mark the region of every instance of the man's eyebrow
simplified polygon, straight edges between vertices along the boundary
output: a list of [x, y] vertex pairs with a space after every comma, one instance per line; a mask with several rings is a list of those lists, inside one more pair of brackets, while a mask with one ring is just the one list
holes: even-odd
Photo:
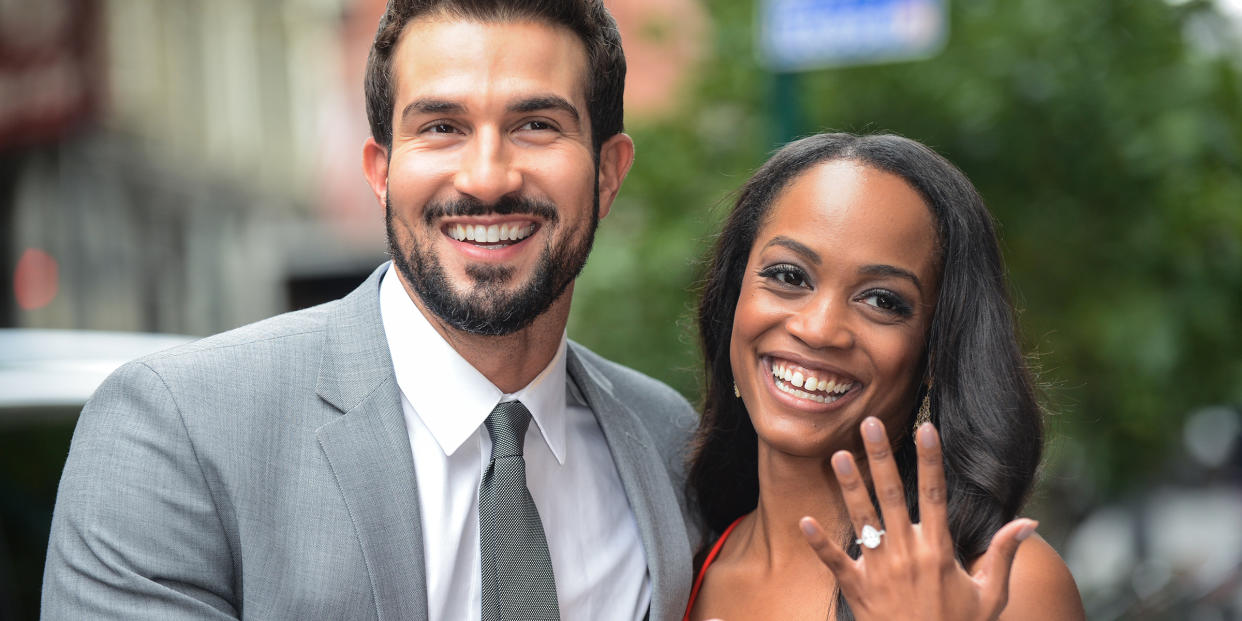
[[766, 248], [776, 245], [785, 247], [803, 256], [811, 262], [817, 265], [822, 262], [820, 255], [806, 245], [785, 236], [776, 236], [763, 247]]
[[547, 110], [560, 110], [571, 116], [575, 123], [580, 121], [580, 115], [578, 109], [566, 99], [555, 95], [544, 95], [523, 99], [512, 104], [508, 108], [511, 112], [526, 113]]
[[910, 280], [921, 293], [922, 289], [921, 284], [917, 276], [913, 273], [905, 269], [890, 265], [884, 264], [864, 265], [859, 271], [865, 275], [880, 276], [888, 276], [904, 278]]
[[465, 111], [465, 106], [459, 103], [447, 100], [428, 98], [420, 98], [407, 105], [403, 110], [401, 116], [403, 120], [414, 114], [459, 114]]
[[[560, 110], [572, 117], [574, 122], [580, 122], [580, 114], [577, 108], [567, 100], [561, 97], [553, 95], [547, 95], [522, 99], [508, 106], [509, 112], [526, 113], [547, 110]], [[403, 110], [401, 116], [403, 120], [413, 114], [460, 114], [466, 111], [465, 105], [453, 101], [431, 98], [420, 98], [407, 105]]]

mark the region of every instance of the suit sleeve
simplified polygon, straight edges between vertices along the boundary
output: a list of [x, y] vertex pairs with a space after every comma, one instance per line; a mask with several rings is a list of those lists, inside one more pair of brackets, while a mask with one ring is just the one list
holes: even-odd
[[97, 391], [80, 415], [59, 487], [52, 525], [42, 592], [42, 619], [230, 619], [238, 617], [232, 556], [225, 531], [175, 399], [163, 380], [145, 363], [129, 363], [117, 371]]

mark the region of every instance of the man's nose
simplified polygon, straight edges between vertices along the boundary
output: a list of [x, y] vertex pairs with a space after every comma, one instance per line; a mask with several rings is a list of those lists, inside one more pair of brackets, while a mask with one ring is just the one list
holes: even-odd
[[463, 194], [470, 195], [485, 204], [494, 204], [502, 197], [517, 191], [522, 186], [522, 175], [514, 164], [512, 148], [503, 138], [498, 131], [488, 130], [479, 130], [464, 150], [454, 181], [455, 188]]
[[813, 349], [825, 349], [829, 348], [846, 349], [853, 347], [855, 343], [855, 333], [847, 297], [824, 292], [809, 300], [786, 319], [786, 328], [789, 333]]

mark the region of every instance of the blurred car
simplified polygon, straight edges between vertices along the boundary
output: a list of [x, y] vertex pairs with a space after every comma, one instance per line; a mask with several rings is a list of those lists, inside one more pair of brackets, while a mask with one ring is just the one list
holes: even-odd
[[1242, 409], [1231, 405], [1203, 407], [1189, 414], [1183, 432], [1181, 448], [1163, 462], [1158, 479], [1112, 502], [1095, 507], [1074, 528], [1065, 544], [1065, 558], [1084, 596], [1089, 619], [1104, 621], [1209, 621], [1242, 619]]
[[194, 340], [191, 336], [161, 334], [29, 329], [0, 329], [0, 619], [37, 619], [41, 578], [56, 490], [78, 414], [98, 385], [114, 370], [127, 361]]
[[62, 419], [66, 416], [74, 417], [97, 387], [109, 374], [123, 363], [133, 359], [191, 341], [193, 337], [178, 335], [92, 331], [29, 329], [0, 329], [0, 427], [23, 421], [31, 422], [46, 421], [50, 417]]

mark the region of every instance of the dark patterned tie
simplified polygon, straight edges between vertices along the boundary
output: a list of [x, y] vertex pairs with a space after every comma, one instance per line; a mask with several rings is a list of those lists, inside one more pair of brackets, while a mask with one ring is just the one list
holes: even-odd
[[527, 487], [523, 454], [523, 439], [530, 420], [530, 412], [518, 401], [499, 403], [484, 422], [493, 442], [491, 462], [484, 471], [479, 492], [480, 556], [482, 583], [482, 621], [559, 621], [557, 594], [547, 543], [537, 509]]

